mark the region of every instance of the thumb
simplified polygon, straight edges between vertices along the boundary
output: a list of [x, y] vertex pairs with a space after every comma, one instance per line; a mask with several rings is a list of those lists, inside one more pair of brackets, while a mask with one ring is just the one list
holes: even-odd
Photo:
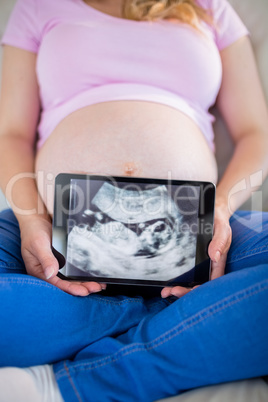
[[36, 257], [41, 265], [45, 278], [48, 279], [52, 278], [52, 277], [57, 275], [59, 267], [59, 264], [56, 258], [53, 254], [51, 247], [50, 242], [49, 242], [44, 243], [43, 241], [43, 244], [36, 248]]
[[218, 278], [224, 275], [226, 262], [227, 258], [227, 254], [222, 254], [218, 262], [212, 261], [211, 278], [211, 280]]
[[229, 224], [221, 224], [223, 223], [215, 225], [215, 231], [211, 242], [208, 249], [208, 253], [212, 261], [216, 264], [220, 262], [222, 256], [226, 254], [228, 251], [231, 243], [232, 233]]

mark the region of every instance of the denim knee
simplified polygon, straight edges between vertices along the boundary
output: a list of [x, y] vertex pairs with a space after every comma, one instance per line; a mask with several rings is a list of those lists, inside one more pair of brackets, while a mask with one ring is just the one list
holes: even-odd
[[238, 211], [231, 217], [230, 221], [233, 237], [232, 243], [229, 251], [226, 268], [226, 272], [232, 272], [241, 269], [268, 263], [268, 213], [264, 212]]

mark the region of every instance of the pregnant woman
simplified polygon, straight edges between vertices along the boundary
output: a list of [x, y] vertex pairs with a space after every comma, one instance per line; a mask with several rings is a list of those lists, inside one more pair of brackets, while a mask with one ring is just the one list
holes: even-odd
[[[88, 401], [151, 401], [196, 387], [268, 374], [268, 360], [266, 342], [268, 336], [267, 319], [267, 218], [265, 214], [236, 213], [236, 218], [230, 216], [250, 196], [256, 172], [266, 176], [268, 161], [267, 111], [246, 28], [226, 0], [56, 0], [18, 0], [2, 40], [4, 51], [0, 119], [0, 183], [12, 208], [0, 214], [0, 264], [1, 334], [0, 381], [3, 400], [19, 400], [24, 391], [28, 401]], [[58, 173], [67, 172], [217, 182], [217, 169], [214, 153], [213, 119], [208, 110], [216, 102], [235, 143], [235, 152], [223, 177], [217, 185], [214, 236], [209, 248], [213, 280], [192, 291], [179, 287], [162, 289], [162, 298], [144, 299], [140, 297], [112, 296], [100, 293], [106, 285], [90, 282], [79, 283], [64, 281], [57, 277], [58, 263], [51, 251], [51, 223], [54, 179]], [[233, 190], [243, 179], [246, 184], [239, 192]]]

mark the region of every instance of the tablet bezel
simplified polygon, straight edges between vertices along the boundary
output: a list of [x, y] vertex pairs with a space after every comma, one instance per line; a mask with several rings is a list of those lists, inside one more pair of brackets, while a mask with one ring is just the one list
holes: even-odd
[[[195, 267], [191, 270], [171, 280], [165, 281], [147, 280], [88, 276], [66, 276], [59, 271], [58, 276], [63, 279], [73, 281], [92, 281], [102, 283], [122, 285], [156, 286], [157, 287], [174, 286], [178, 285], [188, 287], [192, 287], [210, 281], [211, 263], [208, 253], [208, 247], [213, 235], [214, 212], [215, 200], [215, 186], [212, 182], [183, 180], [166, 180], [162, 179], [120, 176], [89, 175], [78, 174], [60, 173], [55, 180], [54, 206], [53, 223], [52, 249], [60, 264], [60, 270], [64, 268], [67, 249], [67, 245], [69, 210], [70, 189], [71, 179], [82, 180], [116, 181], [128, 183], [138, 183], [159, 185], [192, 186], [200, 187], [199, 209], [197, 218], [199, 231], [197, 235], [196, 254]], [[190, 277], [194, 277], [194, 280], [189, 280]], [[209, 228], [209, 230], [204, 230], [204, 228]]]

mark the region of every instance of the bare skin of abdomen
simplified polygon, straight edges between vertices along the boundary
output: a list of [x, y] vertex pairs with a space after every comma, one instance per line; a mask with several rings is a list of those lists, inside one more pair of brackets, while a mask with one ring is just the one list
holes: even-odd
[[217, 181], [217, 170], [215, 158], [199, 128], [189, 117], [177, 110], [167, 106], [151, 102], [131, 101], [113, 101], [89, 106], [74, 112], [65, 118], [56, 128], [39, 151], [36, 160], [36, 171], [38, 175], [38, 189], [50, 213], [53, 209], [53, 195], [54, 179], [58, 173], [83, 173], [168, 179], [187, 180]]

